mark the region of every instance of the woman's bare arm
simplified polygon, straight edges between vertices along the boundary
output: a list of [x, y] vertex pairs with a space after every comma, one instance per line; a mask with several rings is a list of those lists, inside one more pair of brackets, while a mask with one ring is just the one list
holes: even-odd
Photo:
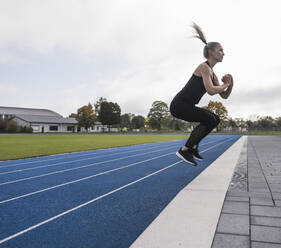
[[224, 93], [223, 91], [224, 98], [227, 99], [231, 93], [233, 86], [233, 78], [231, 74], [225, 74], [227, 75], [223, 76], [222, 80], [224, 83], [229, 82], [230, 82], [230, 85]]
[[[226, 90], [218, 94], [220, 94], [220, 95], [223, 99], [227, 99], [231, 93], [233, 86], [233, 80], [231, 76], [231, 83], [227, 88]], [[214, 83], [216, 86], [220, 85], [218, 79], [216, 75], [214, 75]]]
[[220, 94], [222, 98], [227, 99], [231, 93], [233, 86], [234, 85], [230, 85], [227, 89], [227, 90], [221, 93]]
[[207, 65], [203, 64], [201, 66], [201, 72], [203, 80], [204, 85], [208, 94], [211, 95], [219, 94], [220, 93], [224, 92], [224, 91], [228, 86], [229, 88], [230, 83], [226, 83], [222, 85], [214, 85], [211, 79], [212, 71]]

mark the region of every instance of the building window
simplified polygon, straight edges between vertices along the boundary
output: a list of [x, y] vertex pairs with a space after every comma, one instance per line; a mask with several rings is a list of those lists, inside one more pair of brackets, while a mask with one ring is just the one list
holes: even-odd
[[72, 131], [73, 133], [74, 129], [74, 126], [67, 126], [67, 131]]
[[49, 129], [51, 131], [58, 131], [58, 126], [50, 126]]

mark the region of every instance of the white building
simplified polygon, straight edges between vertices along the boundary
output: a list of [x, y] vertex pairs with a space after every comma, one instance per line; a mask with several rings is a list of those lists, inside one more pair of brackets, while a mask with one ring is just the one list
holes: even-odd
[[235, 127], [227, 126], [229, 127], [225, 127], [224, 126], [223, 131], [235, 131], [244, 132], [248, 131], [247, 128], [243, 127]]
[[73, 118], [65, 118], [59, 114], [53, 111], [45, 109], [22, 108], [16, 107], [6, 107], [0, 106], [0, 118], [10, 120], [14, 120], [20, 126], [30, 126], [33, 128], [33, 132], [49, 132], [53, 133], [60, 132], [77, 132], [77, 121]]
[[94, 126], [90, 127], [87, 131], [86, 129], [82, 127], [81, 130], [81, 132], [95, 133], [110, 132], [108, 131], [113, 132], [118, 132], [118, 128], [115, 128], [111, 127], [109, 131], [109, 129], [108, 125], [102, 125], [102, 123], [100, 122], [96, 122]]

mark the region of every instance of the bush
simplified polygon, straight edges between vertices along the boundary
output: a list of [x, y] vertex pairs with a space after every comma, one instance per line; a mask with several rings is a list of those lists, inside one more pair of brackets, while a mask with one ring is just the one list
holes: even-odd
[[0, 119], [0, 132], [5, 132], [7, 128], [7, 121], [5, 120]]
[[20, 131], [20, 129], [16, 122], [12, 120], [13, 121], [11, 121], [8, 123], [7, 128], [8, 133], [15, 133]]
[[26, 127], [26, 133], [33, 133], [33, 128], [31, 126], [27, 126], [29, 127]]
[[26, 133], [26, 127], [24, 126], [20, 126], [20, 132], [24, 133], [25, 131]]
[[20, 132], [23, 133], [32, 133], [33, 132], [33, 128], [29, 126], [20, 126]]

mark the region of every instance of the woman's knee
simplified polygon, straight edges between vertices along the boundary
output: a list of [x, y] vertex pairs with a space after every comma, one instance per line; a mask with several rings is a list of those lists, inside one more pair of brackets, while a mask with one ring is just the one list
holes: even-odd
[[220, 122], [220, 119], [218, 115], [214, 114], [212, 114], [212, 116], [210, 118], [208, 124], [207, 122], [207, 126], [211, 129], [212, 129], [218, 126]]
[[217, 122], [216, 126], [219, 125], [220, 121], [220, 117], [218, 115], [214, 114], [215, 117]]

